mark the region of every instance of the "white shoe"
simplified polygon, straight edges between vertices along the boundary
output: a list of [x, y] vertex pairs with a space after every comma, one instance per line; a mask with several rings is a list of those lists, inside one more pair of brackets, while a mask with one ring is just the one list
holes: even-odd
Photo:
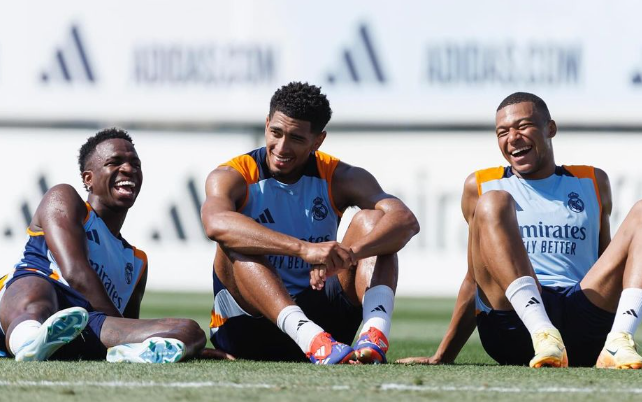
[[568, 367], [568, 361], [566, 349], [563, 343], [562, 338], [558, 330], [553, 328], [549, 328], [536, 332], [532, 337], [535, 355], [529, 364], [531, 368], [550, 367]]
[[132, 343], [119, 345], [109, 348], [107, 354], [107, 361], [114, 363], [124, 362], [137, 363], [172, 363], [180, 361], [185, 352], [185, 344], [181, 341], [173, 338], [151, 337], [140, 343]]
[[615, 333], [609, 333], [604, 347], [599, 356], [596, 365], [597, 368], [621, 369], [642, 369], [642, 357], [637, 351], [636, 345], [631, 334], [624, 332], [617, 332]]
[[89, 314], [84, 308], [78, 307], [72, 307], [57, 312], [47, 319], [38, 330], [35, 338], [24, 343], [15, 354], [15, 361], [42, 361], [46, 360], [61, 347], [70, 342], [78, 336], [86, 326], [88, 322]]

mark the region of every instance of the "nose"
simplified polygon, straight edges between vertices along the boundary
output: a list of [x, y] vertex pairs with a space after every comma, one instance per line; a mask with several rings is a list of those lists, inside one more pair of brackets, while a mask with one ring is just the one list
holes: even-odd
[[508, 141], [511, 143], [520, 138], [521, 138], [521, 133], [518, 129], [514, 128], [510, 128], [508, 132]]
[[275, 148], [278, 154], [283, 153], [289, 151], [290, 147], [290, 142], [285, 135], [278, 139]]
[[123, 172], [130, 174], [134, 174], [139, 171], [139, 168], [137, 167], [133, 164], [129, 162], [124, 162], [120, 167], [120, 171]]

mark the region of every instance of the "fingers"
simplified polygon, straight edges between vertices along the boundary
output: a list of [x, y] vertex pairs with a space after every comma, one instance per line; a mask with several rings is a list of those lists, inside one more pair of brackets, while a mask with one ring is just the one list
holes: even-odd
[[399, 359], [395, 361], [395, 363], [402, 364], [432, 364], [429, 357], [409, 357], [407, 358]]
[[311, 268], [310, 274], [310, 283], [311, 287], [315, 290], [321, 290], [324, 286], [326, 278], [326, 268], [321, 265], [316, 265]]

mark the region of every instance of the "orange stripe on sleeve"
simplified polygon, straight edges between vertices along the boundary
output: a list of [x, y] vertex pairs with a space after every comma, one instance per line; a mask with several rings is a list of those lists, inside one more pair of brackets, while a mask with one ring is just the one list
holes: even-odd
[[26, 231], [28, 235], [34, 237], [38, 236], [42, 236], [44, 235], [44, 231], [32, 231], [28, 226], [26, 230]]
[[568, 166], [564, 165], [563, 167], [575, 177], [580, 179], [584, 178], [588, 178], [592, 180], [600, 210], [600, 222], [601, 224], [602, 208], [602, 203], [599, 188], [595, 174], [595, 168], [591, 166], [583, 165], [572, 165]]
[[141, 279], [148, 266], [148, 258], [145, 252], [141, 250], [134, 247], [133, 248], [134, 256], [139, 259], [143, 261], [143, 267], [140, 272], [138, 278], [137, 278], [135, 286], [137, 286]]
[[91, 206], [88, 202], [85, 202], [85, 205], [87, 210], [87, 214], [83, 221], [83, 225], [86, 224], [90, 217], [90, 212], [93, 210]]
[[[236, 157], [229, 161], [220, 165], [221, 166], [226, 166], [231, 167], [239, 172], [244, 178], [246, 182], [246, 186], [259, 182], [259, 170], [256, 161], [249, 155], [245, 154], [240, 156]], [[249, 191], [246, 190], [245, 198], [239, 210], [242, 210], [246, 204], [249, 196]]]
[[8, 274], [6, 275], [5, 275], [1, 278], [0, 279], [0, 289], [2, 289], [3, 288], [5, 283], [9, 276]]
[[327, 154], [320, 151], [316, 151], [315, 153], [317, 164], [317, 166], [321, 179], [325, 180], [328, 184], [328, 194], [330, 199], [331, 205], [336, 214], [341, 218], [342, 214], [335, 205], [334, 200], [332, 194], [332, 178], [335, 170], [339, 163], [339, 159]]
[[482, 186], [481, 188], [482, 183], [500, 179], [504, 176], [504, 167], [500, 166], [498, 167], [489, 168], [481, 170], [475, 172], [476, 181], [477, 183], [478, 195], [482, 195]]

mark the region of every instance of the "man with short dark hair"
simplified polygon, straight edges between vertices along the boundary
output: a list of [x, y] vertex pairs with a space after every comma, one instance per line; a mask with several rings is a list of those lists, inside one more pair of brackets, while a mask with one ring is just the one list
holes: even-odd
[[[318, 87], [306, 83], [292, 82], [276, 91], [271, 100], [265, 127], [266, 146], [235, 158], [211, 171], [206, 183], [206, 200], [202, 208], [202, 221], [208, 237], [218, 243], [214, 267], [214, 304], [211, 323], [212, 341], [216, 347], [237, 357], [265, 360], [302, 360], [306, 357], [316, 364], [334, 364], [357, 360], [363, 363], [385, 363], [398, 270], [396, 253], [420, 230], [415, 217], [402, 201], [384, 192], [372, 175], [363, 169], [346, 164], [318, 150], [326, 137], [325, 127], [332, 114], [328, 100]], [[337, 243], [337, 229], [342, 214], [350, 205], [361, 208], [352, 221], [342, 241]], [[362, 321], [363, 329], [353, 351], [350, 345]]]
[[42, 199], [27, 230], [29, 237], [22, 260], [15, 267], [14, 271], [0, 280], [0, 350], [8, 351], [19, 361], [58, 359], [106, 359], [112, 362], [168, 363], [191, 357], [202, 350], [206, 341], [204, 334], [196, 322], [186, 319], [168, 319], [138, 320], [147, 276], [147, 258], [144, 252], [132, 246], [121, 237], [120, 231], [130, 208], [134, 205], [143, 181], [141, 162], [130, 137], [124, 130], [113, 128], [100, 131], [81, 147], [78, 161], [84, 186], [90, 195], [85, 203], [71, 185], [61, 184], [50, 189]]
[[509, 96], [499, 105], [496, 115], [496, 132], [499, 148], [510, 166], [479, 170], [466, 179], [462, 201], [463, 214], [469, 224], [468, 271], [460, 290], [449, 329], [434, 356], [402, 359], [399, 363], [452, 363], [474, 329], [476, 323], [483, 346], [489, 355], [501, 364], [528, 364], [532, 367], [596, 366], [600, 368], [642, 368], [642, 357], [637, 353], [633, 339], [642, 313], [642, 202], [636, 203], [611, 242], [609, 221], [612, 205], [610, 185], [606, 172], [591, 166], [556, 165], [551, 140], [558, 133], [544, 100], [532, 94], [519, 92]]

